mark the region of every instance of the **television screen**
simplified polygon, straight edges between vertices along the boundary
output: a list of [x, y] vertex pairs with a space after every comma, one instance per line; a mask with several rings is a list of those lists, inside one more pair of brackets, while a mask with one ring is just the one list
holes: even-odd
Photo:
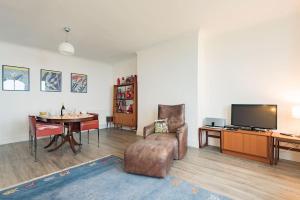
[[247, 104], [249, 105], [243, 104], [232, 104], [231, 109], [231, 124], [236, 126], [249, 127], [259, 128], [266, 129], [277, 129], [277, 105], [265, 105]]

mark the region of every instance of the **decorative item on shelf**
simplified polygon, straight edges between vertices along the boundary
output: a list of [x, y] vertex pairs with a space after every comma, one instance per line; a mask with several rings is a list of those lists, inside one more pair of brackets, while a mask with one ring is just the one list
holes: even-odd
[[117, 102], [117, 112], [121, 112], [121, 106], [120, 102]]
[[30, 85], [29, 86], [30, 81], [29, 77], [30, 77], [29, 73], [30, 69], [28, 68], [12, 66], [4, 65], [2, 67], [2, 90], [7, 91], [29, 91]]
[[134, 76], [132, 75], [127, 77], [126, 78], [126, 84], [130, 84], [134, 82]]
[[131, 99], [132, 97], [132, 92], [130, 87], [128, 87], [126, 91], [125, 99], [126, 98], [127, 99]]
[[121, 83], [120, 78], [118, 78], [117, 81], [117, 85], [120, 85]]
[[125, 113], [126, 111], [126, 101], [122, 100], [121, 99], [118, 103], [118, 105], [117, 112], [121, 113]]
[[70, 43], [68, 41], [68, 34], [71, 30], [71, 28], [69, 27], [64, 27], [64, 30], [66, 34], [65, 39], [65, 41], [60, 44], [58, 49], [61, 54], [66, 55], [74, 55], [75, 51], [74, 46]]
[[123, 76], [122, 79], [121, 84], [125, 84], [125, 78]]
[[130, 104], [127, 109], [128, 114], [129, 113], [133, 113], [133, 106], [134, 105]]
[[117, 91], [116, 99], [119, 99], [121, 94], [120, 93], [120, 88], [118, 88]]

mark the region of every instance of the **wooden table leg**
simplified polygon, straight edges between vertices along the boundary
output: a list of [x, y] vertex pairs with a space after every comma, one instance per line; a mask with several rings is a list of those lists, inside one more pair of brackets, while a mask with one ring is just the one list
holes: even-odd
[[49, 149], [48, 152], [56, 151], [58, 149], [64, 145], [66, 141], [67, 141], [66, 136], [64, 137], [62, 137], [62, 141], [59, 145], [52, 149]]
[[200, 129], [198, 129], [198, 136], [199, 144], [199, 148], [202, 148], [202, 130]]
[[69, 142], [71, 149], [75, 155], [77, 152], [78, 151], [76, 151], [74, 142], [71, 136], [69, 136]]
[[275, 165], [277, 165], [279, 158], [279, 141], [276, 137], [275, 144]]
[[73, 132], [71, 135], [72, 140], [73, 140], [75, 145], [83, 145], [78, 142], [76, 140], [73, 135]]
[[274, 163], [276, 166], [277, 162], [277, 140], [275, 137], [274, 150], [275, 151], [274, 154], [275, 154], [274, 157]]
[[81, 150], [79, 149], [80, 150], [76, 150], [75, 145], [79, 145], [80, 147], [80, 144], [75, 140], [73, 136], [73, 132], [72, 127], [70, 122], [68, 126], [67, 141], [69, 142], [71, 149], [75, 155], [77, 153]]
[[220, 131], [220, 153], [222, 153], [222, 133]]
[[208, 131], [205, 131], [206, 135], [206, 141], [205, 146], [208, 146]]
[[274, 163], [274, 139], [272, 136], [270, 140], [271, 140], [271, 147], [270, 145], [271, 153], [271, 157], [272, 155], [271, 161], [271, 165], [275, 164]]
[[277, 162], [279, 162], [280, 156], [280, 141], [281, 140], [277, 139], [277, 150], [278, 154], [277, 152], [278, 157], [277, 158]]
[[270, 160], [269, 164], [272, 165], [274, 164], [274, 139], [273, 137], [269, 137], [268, 142], [268, 147], [269, 145], [268, 149], [269, 147], [268, 157]]
[[56, 141], [57, 141], [57, 140], [59, 136], [57, 135], [55, 135], [45, 147], [44, 145], [44, 149], [45, 149], [49, 147]]
[[79, 151], [80, 151], [80, 147], [78, 151], [77, 149], [76, 151], [75, 145], [82, 146], [74, 139], [72, 131], [71, 123], [69, 123], [68, 126], [68, 130], [67, 134], [63, 137], [62, 136], [62, 141], [59, 145], [52, 149], [48, 150], [50, 152], [54, 151], [60, 148], [67, 142], [70, 144], [71, 149], [75, 154]]

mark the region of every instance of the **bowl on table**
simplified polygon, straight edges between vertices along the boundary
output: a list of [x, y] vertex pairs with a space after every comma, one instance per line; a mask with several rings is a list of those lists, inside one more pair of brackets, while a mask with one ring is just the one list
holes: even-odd
[[39, 112], [39, 116], [44, 117], [44, 116], [48, 116], [48, 112]]

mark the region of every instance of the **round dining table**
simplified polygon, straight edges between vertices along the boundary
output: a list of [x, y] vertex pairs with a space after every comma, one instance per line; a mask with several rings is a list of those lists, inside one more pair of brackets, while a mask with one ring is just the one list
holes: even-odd
[[[74, 154], [75, 153], [76, 154], [80, 149], [81, 144], [76, 141], [73, 135], [73, 132], [77, 132], [78, 128], [77, 129], [74, 127], [79, 127], [80, 126], [80, 122], [89, 121], [94, 119], [94, 115], [88, 114], [68, 114], [70, 115], [59, 116], [61, 115], [43, 116], [38, 116], [37, 119], [43, 122], [50, 123], [58, 123], [63, 125], [67, 128], [67, 132], [63, 135], [57, 135], [52, 138], [49, 143], [49, 144], [44, 147], [44, 148], [48, 148], [49, 147], [58, 140], [59, 137], [62, 137], [62, 140], [60, 144], [53, 148], [47, 151], [50, 151], [48, 152], [54, 151], [58, 149], [63, 146], [66, 142], [68, 142]], [[76, 150], [75, 146], [79, 146], [80, 147]]]

